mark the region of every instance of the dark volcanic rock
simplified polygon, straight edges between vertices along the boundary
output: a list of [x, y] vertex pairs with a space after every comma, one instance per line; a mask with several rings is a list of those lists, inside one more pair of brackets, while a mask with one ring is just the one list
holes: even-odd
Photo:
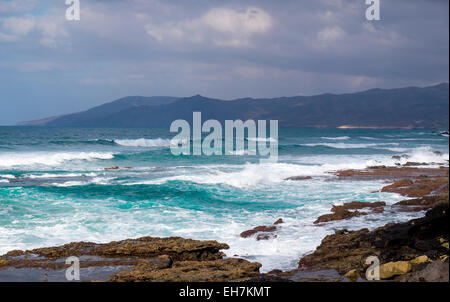
[[285, 222], [281, 219], [283, 218], [279, 218], [278, 220], [274, 222], [274, 225], [276, 225], [284, 223]]
[[374, 169], [369, 168], [361, 170], [341, 170], [336, 173], [337, 176], [341, 178], [366, 179], [398, 179], [424, 177], [448, 177], [448, 167], [436, 168], [427, 168], [405, 167], [377, 167]]
[[431, 193], [435, 194], [448, 193], [449, 188], [448, 183], [449, 180], [448, 177], [435, 177], [431, 178], [425, 177], [423, 178], [418, 178], [414, 181], [410, 179], [402, 179], [382, 188], [381, 192], [386, 192], [397, 193], [405, 196], [412, 197], [422, 197]]
[[284, 222], [281, 217], [278, 220], [273, 223], [273, 225], [267, 226], [259, 226], [252, 229], [243, 232], [239, 235], [243, 238], [247, 238], [252, 236], [256, 234], [256, 240], [265, 240], [272, 239], [277, 237], [278, 236], [272, 233], [278, 229], [278, 225], [284, 223]]
[[314, 223], [315, 224], [327, 222], [331, 221], [340, 220], [351, 218], [357, 216], [363, 215], [367, 215], [368, 214], [364, 212], [354, 211], [350, 211], [343, 208], [339, 208], [334, 210], [336, 211], [332, 214], [327, 214], [319, 216]]
[[260, 226], [253, 228], [253, 229], [242, 232], [240, 235], [242, 238], [246, 238], [250, 237], [255, 234], [261, 232], [268, 233], [273, 232], [278, 228], [274, 225], [270, 225], [272, 226]]
[[188, 261], [176, 262], [170, 267], [159, 269], [152, 265], [145, 264], [138, 266], [132, 271], [122, 271], [111, 276], [110, 281], [123, 281], [127, 282], [134, 281], [151, 281], [174, 282], [194, 282], [203, 281], [207, 282], [241, 281], [245, 279], [259, 275], [260, 264], [256, 262], [253, 263], [243, 259], [223, 259], [211, 261]]
[[449, 282], [449, 262], [435, 261], [426, 265], [425, 268], [412, 272], [406, 274], [395, 278], [394, 281], [405, 282]]
[[364, 202], [354, 201], [349, 203], [345, 203], [340, 206], [333, 206], [331, 210], [332, 214], [326, 214], [318, 217], [314, 224], [322, 223], [332, 221], [346, 219], [361, 215], [365, 215], [369, 214], [365, 212], [353, 211], [348, 210], [357, 210], [365, 208], [371, 208], [374, 213], [379, 213], [384, 211], [383, 206], [387, 206], [385, 202], [374, 202], [372, 203], [368, 202]]
[[421, 210], [428, 209], [440, 204], [448, 204], [448, 193], [436, 195], [429, 196], [425, 196], [421, 198], [409, 199], [400, 201], [394, 204], [394, 206], [407, 206], [411, 209], [411, 206], [418, 206], [416, 207], [412, 207], [412, 209], [419, 209]]
[[88, 242], [77, 242], [55, 247], [41, 248], [28, 251], [11, 251], [0, 258], [13, 256], [34, 254], [51, 259], [73, 256], [87, 255], [109, 257], [131, 256], [138, 257], [154, 257], [162, 255], [169, 255], [175, 260], [212, 260], [219, 259], [223, 256], [219, 251], [223, 249], [228, 249], [229, 245], [215, 241], [201, 241], [176, 237], [161, 238], [157, 237], [144, 237], [136, 239], [131, 239], [103, 244], [99, 244]]
[[183, 280], [204, 281], [215, 281], [236, 280], [241, 278], [256, 276], [259, 272], [260, 263], [253, 263], [240, 259], [221, 259], [224, 255], [220, 250], [229, 248], [227, 244], [219, 243], [215, 241], [201, 241], [176, 237], [163, 238], [149, 237], [144, 237], [137, 239], [131, 239], [103, 244], [99, 244], [87, 242], [78, 242], [56, 247], [43, 248], [26, 251], [12, 251], [0, 257], [0, 281], [65, 281], [65, 269], [71, 265], [66, 265], [66, 258], [70, 256], [78, 256], [80, 263], [80, 275], [83, 281], [101, 280], [120, 281], [161, 281], [168, 280], [179, 281]]
[[349, 203], [345, 203], [341, 206], [333, 206], [331, 210], [333, 212], [335, 212], [340, 209], [352, 210], [356, 210], [366, 208], [371, 208], [373, 209], [381, 207], [386, 206], [386, 203], [381, 201], [379, 202], [366, 202], [354, 201]]
[[284, 180], [291, 180], [295, 181], [308, 180], [313, 178], [310, 176], [292, 176], [294, 177], [289, 177]]
[[344, 274], [352, 269], [363, 272], [368, 267], [365, 263], [366, 258], [371, 255], [378, 256], [382, 263], [393, 261], [408, 260], [418, 255], [426, 255], [431, 259], [437, 259], [438, 257], [447, 253], [448, 249], [442, 246], [442, 238], [448, 242], [448, 204], [442, 204], [428, 211], [425, 217], [398, 224], [391, 224], [378, 228], [371, 232], [367, 229], [352, 231], [342, 230], [325, 237], [315, 252], [302, 258], [299, 263], [299, 268], [310, 267], [314, 267], [320, 269], [336, 269], [340, 274]]
[[263, 240], [267, 240], [277, 238], [277, 235], [273, 234], [265, 233], [261, 233], [256, 236], [256, 240], [258, 241]]

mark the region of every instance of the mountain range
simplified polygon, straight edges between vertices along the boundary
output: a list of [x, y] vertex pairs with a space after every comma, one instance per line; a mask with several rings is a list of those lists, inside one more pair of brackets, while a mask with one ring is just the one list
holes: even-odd
[[147, 97], [135, 96], [127, 97], [92, 108], [82, 112], [19, 123], [24, 126], [87, 127], [148, 127], [167, 128], [175, 119], [182, 119], [192, 122], [192, 112], [198, 111], [202, 113], [202, 120], [215, 119], [220, 121], [229, 120], [278, 120], [280, 127], [349, 128], [409, 128], [448, 129], [449, 123], [449, 83], [444, 83], [423, 88], [413, 87], [390, 89], [373, 89], [361, 92], [342, 94], [324, 94], [312, 96], [301, 96], [257, 99], [253, 98], [245, 98], [228, 101], [195, 95], [191, 97]]

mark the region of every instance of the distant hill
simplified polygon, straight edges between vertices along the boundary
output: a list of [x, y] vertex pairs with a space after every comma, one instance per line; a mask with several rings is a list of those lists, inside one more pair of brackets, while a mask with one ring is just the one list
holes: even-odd
[[45, 126], [57, 120], [57, 123], [62, 122], [68, 124], [73, 124], [74, 126], [83, 125], [87, 122], [100, 118], [118, 113], [125, 109], [141, 107], [142, 106], [156, 106], [164, 104], [168, 104], [180, 98], [175, 97], [152, 97], [130, 96], [131, 97], [126, 97], [101, 105], [82, 112], [41, 119], [39, 120], [22, 122], [17, 125], [30, 126], [39, 126], [37, 125]]
[[449, 123], [449, 83], [444, 83], [423, 88], [413, 87], [394, 89], [373, 89], [362, 92], [346, 94], [325, 94], [313, 96], [302, 96], [267, 99], [257, 99], [247, 98], [230, 101], [208, 98], [198, 95], [186, 98], [164, 97], [127, 97], [78, 113], [23, 123], [21, 125], [32, 125], [68, 127], [169, 127], [172, 121], [179, 119], [192, 120], [192, 112], [197, 111], [202, 112], [202, 120], [215, 119], [222, 122], [229, 119], [279, 120], [280, 127], [351, 128], [423, 128], [448, 129]]

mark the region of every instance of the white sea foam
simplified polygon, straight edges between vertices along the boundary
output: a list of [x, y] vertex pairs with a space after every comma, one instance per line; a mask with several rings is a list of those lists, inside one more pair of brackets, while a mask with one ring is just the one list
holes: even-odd
[[382, 148], [393, 152], [407, 152], [411, 150], [412, 149], [406, 148], [391, 148], [387, 147], [389, 148]]
[[277, 142], [277, 140], [271, 137], [267, 138], [262, 137], [258, 137], [256, 138], [245, 138], [249, 141], [264, 142]]
[[[395, 150], [399, 152], [408, 151], [409, 158], [402, 158], [399, 160], [393, 159], [391, 155], [369, 156], [351, 156], [347, 155], [330, 157], [326, 156], [304, 157], [296, 163], [284, 163], [248, 164], [240, 166], [222, 165], [193, 167], [173, 176], [167, 176], [151, 180], [147, 180], [130, 183], [130, 185], [143, 184], [161, 184], [171, 181], [185, 181], [203, 184], [221, 184], [243, 189], [248, 189], [285, 182], [286, 178], [295, 176], [334, 177], [334, 172], [341, 170], [352, 169], [362, 169], [372, 166], [384, 165], [389, 166], [395, 166], [399, 163], [404, 164], [408, 161], [432, 163], [445, 164], [448, 159], [448, 154], [435, 153], [430, 147], [422, 147], [413, 149], [406, 149], [399, 148]], [[176, 168], [173, 172], [177, 172]]]
[[89, 181], [68, 181], [61, 183], [53, 183], [51, 184], [52, 186], [61, 187], [83, 186], [89, 185], [92, 184], [103, 185], [107, 185], [111, 183], [109, 182], [115, 178], [101, 177], [96, 177]]
[[55, 183], [49, 184], [52, 186], [59, 187], [63, 187], [80, 186], [84, 186], [89, 184], [89, 182], [81, 181], [67, 181], [69, 182], [59, 183]]
[[[96, 200], [86, 204], [71, 203], [70, 199], [49, 199], [45, 204], [65, 203], [75, 208], [83, 206], [83, 210], [74, 215], [68, 212], [62, 216], [52, 216], [44, 221], [34, 220], [34, 224], [26, 229], [26, 240], [16, 242], [13, 238], [23, 238], [24, 228], [0, 227], [0, 232], [3, 236], [0, 247], [0, 254], [17, 248], [24, 249], [46, 246], [54, 246], [73, 241], [78, 241], [82, 238], [87, 241], [106, 242], [149, 235], [164, 237], [169, 236], [179, 236], [202, 240], [212, 239], [229, 244], [230, 249], [224, 251], [226, 255], [232, 257], [236, 254], [241, 257], [262, 263], [261, 271], [266, 272], [275, 269], [292, 269], [296, 267], [301, 256], [315, 249], [326, 235], [333, 233], [335, 229], [348, 228], [346, 229], [373, 228], [391, 221], [403, 221], [423, 213], [414, 213], [381, 215], [376, 219], [367, 219], [365, 215], [351, 220], [314, 226], [313, 222], [318, 216], [329, 212], [330, 206], [325, 200], [341, 203], [346, 202], [346, 198], [358, 198], [363, 194], [367, 201], [384, 200], [391, 204], [396, 200], [385, 199], [393, 194], [385, 193], [380, 196], [367, 197], [367, 193], [380, 186], [366, 181], [356, 184], [335, 182], [320, 182], [313, 184], [299, 183], [291, 188], [297, 188], [297, 194], [308, 202], [298, 207], [286, 209], [273, 209], [254, 212], [238, 209], [217, 216], [208, 212], [162, 205], [149, 208], [137, 208], [132, 211], [118, 211], [110, 205], [112, 201], [106, 203]], [[277, 238], [259, 241], [254, 238], [242, 238], [238, 235], [243, 231], [258, 225], [269, 225], [281, 217], [285, 221], [276, 232]], [[118, 203], [128, 203], [119, 199]], [[309, 186], [311, 190], [304, 191]]]
[[131, 147], [169, 147], [173, 145], [176, 145], [180, 143], [183, 143], [187, 140], [164, 139], [160, 138], [154, 139], [149, 139], [142, 138], [138, 139], [118, 139], [114, 140], [115, 143], [122, 146]]
[[347, 140], [351, 138], [348, 136], [341, 136], [339, 137], [321, 137], [322, 139], [331, 140]]
[[400, 162], [403, 164], [409, 161], [409, 162], [430, 163], [442, 163], [442, 164], [446, 163], [449, 159], [449, 154], [447, 153], [435, 152], [431, 147], [427, 146], [423, 146], [423, 147], [414, 148], [409, 154], [409, 158], [402, 158]]
[[406, 141], [441, 141], [444, 139], [438, 139], [422, 138], [400, 138], [402, 139], [397, 139], [395, 140]]
[[306, 146], [310, 147], [323, 146], [340, 149], [344, 149], [365, 148], [383, 148], [386, 146], [397, 146], [400, 144], [398, 143], [378, 143], [380, 144], [372, 143], [365, 144], [363, 143], [353, 143], [355, 144], [347, 143], [310, 143], [306, 144], [301, 144], [301, 146]]
[[283, 182], [289, 177], [296, 176], [311, 176], [334, 177], [330, 172], [345, 169], [361, 169], [371, 165], [378, 164], [374, 161], [359, 161], [361, 162], [347, 163], [326, 164], [318, 165], [306, 165], [283, 163], [253, 164], [246, 164], [237, 169], [232, 169], [235, 171], [230, 171], [227, 165], [214, 169], [210, 169], [192, 170], [186, 173], [173, 176], [165, 177], [154, 180], [134, 182], [129, 185], [144, 184], [162, 184], [171, 181], [187, 181], [202, 184], [223, 184], [242, 189], [250, 189], [254, 187], [270, 185]]
[[23, 176], [32, 179], [36, 179], [55, 178], [65, 178], [84, 177], [94, 177], [98, 175], [95, 173], [66, 173], [62, 174], [50, 173], [45, 173], [41, 174], [27, 174]]
[[101, 159], [111, 159], [114, 157], [113, 153], [87, 152], [35, 152], [31, 153], [4, 153], [0, 154], [0, 168], [8, 168], [24, 166], [44, 165], [47, 166], [57, 166], [65, 162], [73, 160], [82, 160], [91, 161]]

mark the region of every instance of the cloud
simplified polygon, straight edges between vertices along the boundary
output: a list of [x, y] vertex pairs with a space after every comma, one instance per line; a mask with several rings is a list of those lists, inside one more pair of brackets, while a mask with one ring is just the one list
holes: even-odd
[[5, 42], [7, 43], [11, 42], [15, 42], [19, 41], [20, 38], [18, 36], [14, 35], [7, 34], [0, 32], [0, 42]]
[[1, 3], [0, 8], [0, 14], [6, 14], [17, 13], [29, 11], [35, 8], [38, 4], [38, 0], [15, 0], [11, 1], [7, 0], [0, 0]]
[[7, 18], [0, 18], [0, 42], [16, 42], [20, 41], [23, 36], [25, 36], [33, 30], [35, 26], [35, 23], [32, 18], [26, 17], [18, 18], [20, 17], [11, 17]]
[[198, 18], [176, 22], [171, 22], [160, 25], [147, 25], [147, 33], [161, 43], [174, 43], [213, 44], [217, 46], [234, 47], [247, 47], [251, 46], [251, 38], [255, 35], [267, 33], [272, 26], [273, 22], [272, 18], [268, 13], [261, 9], [253, 7], [237, 10], [225, 8], [215, 8]]
[[[38, 16], [26, 15], [22, 17], [9, 17], [0, 19], [0, 42], [18, 42], [26, 40], [31, 41], [37, 39], [40, 44], [46, 47], [54, 48], [58, 46], [60, 41], [57, 41], [63, 37], [67, 37], [68, 33], [65, 28], [66, 20], [60, 16], [50, 15]], [[35, 31], [36, 35], [32, 35], [33, 31]]]
[[242, 11], [238, 11], [222, 8], [213, 9], [201, 18], [202, 22], [203, 23], [208, 25], [215, 30], [221, 32], [228, 32], [234, 34], [239, 34], [250, 35], [258, 33], [264, 33], [268, 31], [272, 25], [272, 20], [271, 16], [262, 10], [257, 8], [248, 8]]
[[35, 27], [35, 22], [30, 18], [24, 18], [10, 17], [12, 18], [7, 18], [3, 20], [3, 29], [12, 34], [21, 36], [26, 35]]
[[63, 43], [62, 39], [68, 37], [69, 34], [66, 28], [68, 22], [63, 17], [59, 16], [44, 16], [39, 18], [39, 20], [36, 25], [40, 33], [39, 43], [44, 46], [50, 48], [55, 48], [59, 46]]
[[200, 0], [193, 1], [177, 0], [102, 0], [81, 1], [81, 22], [65, 21], [66, 6], [63, 0], [0, 0], [0, 77], [2, 100], [9, 100], [10, 109], [0, 110], [0, 124], [81, 110], [127, 95], [166, 95], [187, 96], [199, 93], [208, 96], [229, 99], [243, 97], [270, 97], [331, 92], [337, 93], [357, 91], [376, 87], [387, 88], [406, 86], [424, 86], [449, 80], [449, 36], [448, 1], [415, 0], [413, 5], [410, 0], [383, 1], [381, 7], [382, 21], [367, 21], [365, 17], [366, 1], [328, 0], [232, 0], [222, 1]]
[[327, 45], [328, 44], [334, 42], [343, 38], [346, 34], [346, 33], [343, 29], [338, 26], [333, 26], [335, 27], [328, 27], [323, 29], [318, 32], [317, 37], [319, 42]]

